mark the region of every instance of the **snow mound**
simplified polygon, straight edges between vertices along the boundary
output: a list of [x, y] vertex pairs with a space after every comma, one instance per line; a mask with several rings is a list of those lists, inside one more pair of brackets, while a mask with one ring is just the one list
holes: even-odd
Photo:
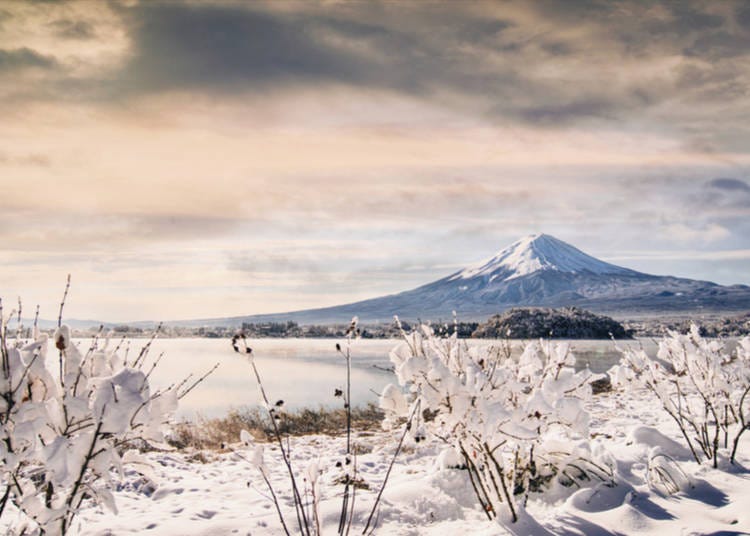
[[630, 440], [634, 443], [643, 445], [680, 459], [689, 459], [691, 455], [688, 449], [676, 441], [666, 436], [655, 428], [647, 426], [636, 426], [630, 431], [629, 436]]

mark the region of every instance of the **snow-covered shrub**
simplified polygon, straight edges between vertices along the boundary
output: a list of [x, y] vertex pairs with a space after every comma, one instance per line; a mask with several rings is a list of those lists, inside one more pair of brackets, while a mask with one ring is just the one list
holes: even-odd
[[620, 364], [612, 370], [614, 383], [632, 389], [646, 389], [656, 396], [669, 416], [676, 422], [696, 462], [710, 459], [717, 468], [720, 447], [731, 448], [730, 460], [733, 464], [741, 436], [750, 424], [750, 337], [742, 338], [733, 352], [728, 351], [723, 341], [702, 338], [698, 327], [694, 323], [687, 335], [671, 331], [660, 341], [656, 359], [649, 357], [643, 349], [621, 348], [622, 356]]
[[676, 460], [665, 454], [657, 447], [655, 452], [649, 453], [646, 475], [649, 487], [664, 495], [672, 495], [690, 487], [690, 479], [680, 467]]
[[418, 422], [411, 429], [417, 442], [429, 434], [454, 447], [466, 467], [479, 503], [489, 518], [498, 517], [504, 507], [514, 523], [530, 492], [545, 491], [554, 480], [566, 486], [592, 479], [611, 481], [613, 470], [605, 464], [598, 463], [588, 440], [588, 414], [583, 405], [591, 393], [588, 370], [577, 372], [573, 369], [575, 360], [567, 344], [554, 344], [544, 341], [532, 342], [525, 347], [519, 358], [511, 357], [510, 347], [471, 347], [455, 336], [437, 337], [427, 325], [419, 331], [404, 335], [404, 340], [390, 354], [399, 383], [408, 389], [407, 395], [393, 385], [386, 386], [381, 397], [381, 406], [387, 413], [386, 425], [416, 412]]
[[48, 356], [48, 335], [39, 331], [35, 323], [31, 340], [23, 340], [18, 313], [19, 328], [14, 335], [9, 330], [10, 317], [4, 316], [0, 302], [0, 349], [1, 353], [0, 388], [0, 466], [4, 488], [0, 503], [0, 516], [11, 502], [21, 514], [11, 533], [56, 535], [68, 532], [79, 509], [87, 500], [117, 511], [112, 493], [112, 468], [122, 472], [124, 462], [143, 462], [136, 452], [126, 450], [134, 440], [163, 441], [162, 428], [176, 407], [181, 386], [162, 390], [153, 390], [148, 377], [156, 364], [146, 364], [150, 342], [131, 363], [97, 335], [87, 350], [82, 352], [71, 339], [71, 330], [63, 324], [52, 335], [58, 356]]

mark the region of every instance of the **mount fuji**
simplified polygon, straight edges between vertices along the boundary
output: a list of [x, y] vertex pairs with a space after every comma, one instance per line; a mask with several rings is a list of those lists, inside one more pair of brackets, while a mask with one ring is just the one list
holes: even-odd
[[295, 321], [302, 324], [347, 323], [355, 314], [364, 322], [390, 322], [395, 314], [404, 319], [449, 320], [455, 310], [461, 320], [480, 320], [509, 308], [519, 306], [540, 306], [551, 307], [574, 306], [611, 314], [651, 314], [659, 312], [692, 313], [735, 311], [750, 309], [750, 287], [743, 285], [722, 286], [715, 283], [668, 276], [650, 275], [601, 261], [548, 234], [535, 234], [520, 239], [488, 259], [433, 282], [405, 292], [338, 306], [294, 312], [222, 319], [225, 324], [238, 324], [242, 322]]
[[558, 239], [546, 234], [536, 234], [522, 238], [501, 251], [489, 259], [469, 267], [449, 277], [449, 281], [478, 279], [491, 283], [497, 280], [501, 282], [523, 277], [537, 272], [550, 270], [562, 273], [585, 273], [599, 275], [605, 274], [624, 275], [634, 275], [638, 273], [599, 260]]

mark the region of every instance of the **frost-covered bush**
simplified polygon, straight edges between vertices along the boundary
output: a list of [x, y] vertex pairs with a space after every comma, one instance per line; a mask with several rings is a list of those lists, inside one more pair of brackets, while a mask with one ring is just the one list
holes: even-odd
[[621, 348], [622, 356], [620, 364], [611, 373], [615, 384], [631, 389], [645, 388], [657, 397], [663, 408], [678, 425], [685, 441], [696, 461], [709, 460], [717, 467], [720, 447], [731, 448], [730, 461], [734, 463], [740, 438], [750, 425], [750, 337], [741, 338], [733, 352], [728, 351], [723, 341], [702, 338], [698, 325], [693, 324], [687, 335], [671, 331], [660, 341], [656, 359], [650, 358], [643, 349]]
[[153, 390], [148, 381], [155, 364], [146, 365], [149, 344], [130, 362], [113, 348], [108, 340], [102, 341], [96, 336], [89, 348], [82, 352], [71, 339], [71, 330], [63, 324], [52, 336], [58, 356], [48, 356], [48, 335], [39, 331], [35, 325], [30, 340], [23, 340], [18, 313], [19, 328], [15, 334], [9, 330], [9, 317], [3, 316], [0, 302], [0, 348], [1, 352], [0, 389], [0, 466], [4, 488], [0, 503], [0, 516], [11, 502], [20, 513], [10, 533], [57, 535], [67, 533], [79, 509], [87, 500], [117, 511], [111, 491], [112, 469], [122, 470], [124, 463], [143, 461], [136, 451], [126, 449], [134, 440], [163, 441], [162, 428], [176, 407], [179, 395], [177, 386], [164, 390]]
[[597, 463], [598, 453], [593, 452], [588, 440], [589, 415], [583, 405], [591, 393], [588, 370], [576, 372], [573, 368], [575, 360], [567, 345], [541, 341], [529, 343], [518, 358], [511, 357], [510, 347], [470, 347], [456, 336], [436, 337], [427, 325], [405, 337], [390, 355], [400, 385], [408, 389], [407, 395], [394, 385], [386, 386], [381, 396], [381, 405], [391, 423], [416, 412], [418, 421], [411, 431], [418, 442], [428, 434], [442, 440], [456, 450], [466, 467], [479, 503], [489, 518], [497, 517], [504, 508], [514, 522], [531, 492], [542, 492], [556, 481], [566, 486], [592, 479], [611, 481], [613, 470], [604, 463]]

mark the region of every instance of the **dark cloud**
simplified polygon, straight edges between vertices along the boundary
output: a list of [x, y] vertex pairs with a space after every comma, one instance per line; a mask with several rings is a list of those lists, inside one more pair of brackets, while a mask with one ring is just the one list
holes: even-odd
[[[652, 57], [684, 54], [686, 58], [727, 60], [747, 53], [750, 47], [732, 31], [724, 17], [706, 10], [706, 5], [695, 2], [655, 3], [593, 0], [567, 2], [551, 1], [531, 4], [516, 3], [502, 4], [487, 3], [457, 4], [349, 4], [337, 9], [314, 3], [285, 3], [286, 9], [273, 10], [274, 4], [193, 4], [149, 1], [123, 11], [136, 49], [115, 85], [125, 94], [177, 89], [187, 90], [243, 92], [328, 83], [379, 88], [430, 97], [445, 90], [479, 98], [475, 102], [488, 118], [509, 118], [533, 124], [553, 125], [595, 119], [611, 121], [673, 97], [675, 86], [667, 80], [672, 73], [664, 72], [660, 80], [631, 78], [627, 87], [609, 84], [604, 71], [600, 84], [591, 85], [591, 77], [561, 76], [538, 76], [529, 68], [557, 58], [581, 57], [604, 65], [608, 54], [612, 64], [633, 52]], [[711, 92], [705, 98], [737, 97], [746, 69], [727, 66], [718, 76], [732, 79], [717, 85], [711, 73], [680, 74], [679, 86]], [[518, 26], [521, 19], [513, 21], [513, 10], [533, 9], [540, 25], [563, 30], [558, 34]], [[574, 25], [586, 29], [579, 37], [566, 36], [565, 29]], [[662, 8], [661, 16], [653, 16], [649, 9]]]
[[216, 88], [248, 89], [253, 87], [332, 80], [348, 83], [366, 83], [375, 75], [354, 54], [316, 38], [314, 25], [287, 15], [274, 15], [249, 8], [206, 4], [199, 5], [149, 2], [128, 13], [134, 39], [135, 55], [123, 71], [132, 84], [131, 91], [149, 91], [165, 89]]
[[[741, 118], [735, 114], [727, 118], [705, 113], [699, 120], [693, 116], [713, 106], [726, 109], [747, 99], [750, 34], [736, 27], [748, 15], [741, 1], [717, 5], [700, 1], [644, 2], [633, 0], [582, 0], [578, 1], [401, 3], [381, 2], [330, 4], [322, 2], [173, 2], [154, 0], [127, 7], [117, 3], [108, 4], [122, 20], [132, 46], [125, 61], [93, 78], [70, 76], [62, 69], [43, 83], [36, 81], [33, 92], [38, 99], [57, 98], [113, 102], [170, 91], [239, 96], [332, 85], [397, 92], [453, 108], [497, 125], [517, 122], [548, 128], [596, 121], [610, 124], [632, 121], [646, 130], [680, 132], [682, 146], [710, 145], [718, 152], [729, 148], [718, 132]], [[28, 49], [0, 52], [0, 71], [21, 66], [52, 67], [55, 61]], [[51, 25], [62, 38], [88, 39], [96, 30], [87, 20], [59, 16]]]
[[12, 14], [8, 11], [6, 10], [0, 9], [0, 28], [2, 28], [5, 21], [6, 21], [12, 18]]
[[543, 43], [540, 45], [541, 49], [551, 55], [556, 56], [570, 56], [573, 52], [573, 48], [570, 44], [560, 41], [553, 41], [551, 42]]
[[80, 40], [91, 39], [97, 36], [93, 25], [89, 22], [81, 20], [59, 19], [49, 24], [54, 30], [56, 36], [67, 39], [76, 39]]
[[0, 73], [10, 71], [14, 71], [29, 68], [38, 68], [47, 69], [55, 67], [57, 63], [54, 59], [43, 55], [29, 48], [23, 47], [14, 49], [0, 49]]
[[718, 31], [703, 34], [696, 38], [694, 42], [683, 51], [686, 56], [694, 56], [704, 58], [709, 58], [715, 60], [725, 58], [730, 58], [747, 55], [750, 50], [750, 35], [746, 36], [739, 35], [725, 31]]
[[457, 25], [455, 38], [458, 42], [465, 43], [482, 43], [491, 46], [502, 32], [515, 26], [511, 21], [495, 19], [494, 20], [468, 19]]
[[737, 23], [743, 26], [747, 29], [750, 29], [750, 5], [746, 2], [741, 2], [737, 8], [735, 14], [735, 16]]
[[591, 98], [559, 103], [553, 103], [521, 109], [518, 114], [521, 118], [530, 123], [551, 125], [568, 124], [571, 120], [596, 119], [611, 119], [614, 112], [623, 106], [620, 104], [592, 97]]
[[572, 1], [546, 0], [542, 0], [532, 3], [538, 13], [555, 20], [563, 21], [567, 23], [579, 23], [583, 20], [605, 20], [610, 17], [622, 6], [626, 6], [632, 2], [617, 0], [578, 0]]
[[718, 178], [708, 182], [707, 187], [733, 192], [745, 192], [750, 193], [750, 185], [744, 181], [732, 178]]
[[579, 43], [583, 49], [600, 46], [619, 47], [623, 56], [647, 56], [657, 53], [678, 53], [693, 46], [693, 41], [708, 32], [721, 30], [728, 24], [723, 16], [708, 11], [709, 4], [698, 1], [666, 1], [612, 0], [579, 0], [573, 1], [543, 0], [531, 3], [540, 20], [563, 28], [577, 26], [598, 29], [599, 36], [592, 40], [581, 39]]
[[[719, 225], [739, 237], [746, 236], [745, 230], [748, 226], [750, 214], [750, 185], [741, 179], [721, 177], [706, 181], [697, 183], [692, 187], [682, 187], [682, 192], [679, 196], [680, 200], [676, 205], [683, 221], [689, 225], [697, 224], [706, 227], [714, 225]], [[672, 192], [678, 189], [673, 187]]]
[[673, 17], [672, 26], [675, 31], [690, 32], [712, 30], [722, 27], [725, 23], [724, 17], [702, 11], [689, 2], [678, 1], [665, 4], [671, 9]]
[[[493, 73], [488, 76], [473, 63], [477, 60], [475, 53], [460, 50], [460, 45], [486, 43], [511, 25], [507, 21], [463, 16], [454, 19], [454, 24], [442, 27], [430, 38], [428, 28], [402, 28], [385, 20], [371, 22], [324, 11], [312, 13], [276, 12], [260, 9], [261, 5], [226, 5], [147, 2], [125, 12], [135, 44], [134, 57], [123, 70], [125, 91], [146, 91], [195, 88], [238, 91], [284, 86], [299, 86], [318, 83], [331, 83], [429, 93], [434, 88], [448, 86], [474, 87], [504, 81], [508, 77]], [[406, 7], [405, 17], [414, 9]]]

